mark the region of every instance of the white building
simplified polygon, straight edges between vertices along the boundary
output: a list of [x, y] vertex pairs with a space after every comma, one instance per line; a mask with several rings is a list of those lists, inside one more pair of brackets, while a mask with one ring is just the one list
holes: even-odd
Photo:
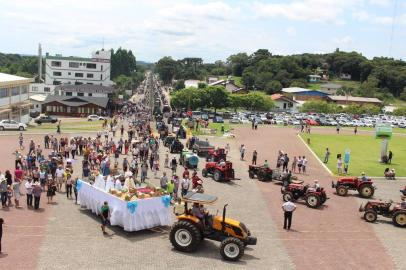
[[35, 80], [31, 78], [26, 78], [8, 74], [0, 73], [0, 120], [9, 119], [24, 123], [29, 123], [29, 110], [30, 106], [28, 90], [29, 88], [29, 84]]
[[78, 85], [84, 84], [108, 86], [113, 85], [113, 81], [110, 80], [110, 75], [111, 69], [110, 67], [111, 51], [106, 51], [103, 50], [92, 53], [92, 58], [72, 57], [63, 57], [62, 55], [50, 56], [47, 52], [46, 56], [45, 75], [45, 85], [59, 85], [63, 84]]
[[115, 90], [113, 87], [97, 85], [82, 84], [84, 85], [62, 85], [56, 86], [54, 90], [55, 94], [55, 95], [64, 96], [70, 96], [89, 97], [93, 97], [112, 98]]
[[36, 94], [34, 95], [30, 95], [29, 98], [31, 104], [30, 109], [31, 112], [37, 112], [42, 113], [42, 105], [45, 100], [47, 96], [47, 95], [40, 94]]
[[30, 95], [44, 94], [46, 95], [50, 94], [54, 94], [55, 85], [47, 85], [43, 83], [31, 83], [29, 86], [29, 91]]
[[274, 103], [276, 108], [281, 111], [284, 111], [297, 112], [298, 110], [297, 106], [298, 107], [300, 106], [298, 102], [288, 97], [281, 94], [274, 94], [272, 95], [271, 96], [271, 100], [272, 99]]

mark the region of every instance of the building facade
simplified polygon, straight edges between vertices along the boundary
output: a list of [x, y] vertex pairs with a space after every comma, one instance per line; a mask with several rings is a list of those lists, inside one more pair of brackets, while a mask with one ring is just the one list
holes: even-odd
[[31, 83], [29, 86], [29, 91], [30, 95], [43, 94], [47, 95], [50, 94], [54, 94], [55, 85], [47, 85], [43, 83]]
[[73, 117], [82, 117], [93, 114], [101, 115], [105, 115], [109, 113], [111, 108], [111, 104], [109, 98], [99, 97], [64, 96], [52, 95], [48, 95], [42, 105], [42, 112], [48, 115], [70, 116]]
[[94, 85], [111, 86], [113, 83], [110, 78], [111, 66], [111, 52], [102, 50], [92, 53], [92, 58], [71, 57], [63, 57], [62, 55], [50, 56], [47, 52], [46, 56], [45, 75], [45, 85], [62, 85], [66, 84], [71, 85], [80, 85], [85, 84]]
[[24, 123], [29, 123], [29, 111], [30, 107], [29, 96], [29, 84], [34, 81], [34, 79], [21, 77], [7, 74], [3, 73], [0, 73], [0, 120], [9, 119]]
[[93, 85], [85, 84], [83, 85], [60, 85], [55, 87], [54, 91], [55, 95], [66, 96], [91, 97], [100, 97], [112, 99], [114, 92], [115, 89], [112, 87], [97, 85]]

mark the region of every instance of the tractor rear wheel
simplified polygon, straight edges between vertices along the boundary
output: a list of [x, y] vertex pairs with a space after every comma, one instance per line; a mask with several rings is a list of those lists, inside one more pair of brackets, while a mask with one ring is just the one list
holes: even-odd
[[336, 191], [337, 195], [342, 196], [346, 196], [348, 192], [348, 189], [344, 186], [338, 186], [336, 189]]
[[314, 194], [311, 194], [307, 195], [305, 199], [306, 201], [306, 205], [311, 208], [317, 208], [320, 204], [320, 200], [319, 196], [318, 196]]
[[360, 190], [358, 190], [361, 197], [366, 198], [370, 198], [372, 197], [374, 193], [374, 189], [373, 186], [369, 185], [363, 185], [358, 189]]
[[222, 172], [219, 170], [215, 170], [213, 174], [213, 178], [216, 182], [220, 182], [222, 179]]
[[254, 172], [250, 171], [249, 172], [249, 178], [252, 179], [256, 176], [255, 175]]
[[393, 217], [393, 222], [396, 226], [401, 227], [406, 227], [406, 212], [402, 211], [395, 213]]
[[371, 210], [367, 210], [364, 214], [364, 218], [367, 222], [371, 222], [371, 223], [376, 221], [377, 219], [377, 213], [375, 211]]
[[202, 175], [203, 177], [207, 177], [208, 173], [207, 169], [203, 168], [205, 169], [202, 169]]
[[244, 252], [244, 245], [242, 241], [240, 239], [232, 237], [228, 237], [230, 238], [227, 238], [221, 242], [220, 251], [221, 256], [226, 260], [231, 261], [236, 261], [240, 259], [243, 256]]
[[263, 171], [258, 171], [257, 176], [258, 180], [260, 181], [264, 181], [265, 180], [264, 173]]
[[287, 202], [288, 201], [293, 201], [293, 194], [290, 192], [287, 192], [283, 193], [283, 201]]
[[174, 224], [170, 232], [170, 240], [174, 248], [177, 250], [185, 252], [191, 252], [196, 250], [202, 239], [201, 237], [201, 233], [197, 226], [190, 222], [181, 220]]

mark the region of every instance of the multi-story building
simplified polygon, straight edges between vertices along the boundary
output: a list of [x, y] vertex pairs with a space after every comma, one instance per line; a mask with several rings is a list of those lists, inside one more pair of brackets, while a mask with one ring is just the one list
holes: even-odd
[[17, 121], [24, 123], [28, 123], [29, 119], [29, 110], [30, 106], [28, 90], [29, 88], [29, 84], [34, 81], [34, 79], [21, 77], [4, 73], [0, 73], [0, 120], [9, 119]]
[[47, 52], [46, 56], [45, 75], [45, 85], [79, 85], [84, 84], [108, 86], [114, 85], [110, 78], [110, 66], [111, 52], [102, 50], [92, 53], [92, 58], [71, 57], [63, 57], [62, 55], [50, 56]]
[[115, 91], [113, 87], [97, 85], [91, 85], [86, 84], [82, 85], [60, 85], [55, 87], [54, 90], [54, 95], [67, 96], [71, 96], [92, 97], [99, 97], [112, 99], [113, 97], [114, 91]]

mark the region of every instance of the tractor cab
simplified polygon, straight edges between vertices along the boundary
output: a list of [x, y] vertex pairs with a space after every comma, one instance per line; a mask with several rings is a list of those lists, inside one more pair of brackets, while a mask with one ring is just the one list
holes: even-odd
[[218, 162], [221, 160], [227, 161], [226, 160], [226, 156], [225, 149], [223, 148], [218, 148], [216, 149], [210, 149], [208, 152], [206, 159], [206, 161], [217, 162]]
[[221, 216], [215, 215], [210, 215], [207, 210], [199, 212], [199, 216], [197, 216], [190, 205], [201, 208], [205, 205], [209, 205], [213, 204], [217, 201], [217, 197], [211, 195], [193, 192], [188, 192], [182, 199], [184, 206], [184, 212], [177, 216], [178, 221], [173, 225], [170, 234], [170, 240], [175, 249], [186, 252], [191, 252], [196, 250], [201, 242], [204, 238], [221, 242], [220, 253], [224, 259], [234, 261], [238, 260], [244, 253], [245, 245], [256, 245], [257, 239], [251, 236], [251, 233], [243, 223], [230, 218], [226, 218], [226, 211], [227, 203], [223, 208], [223, 212]]

